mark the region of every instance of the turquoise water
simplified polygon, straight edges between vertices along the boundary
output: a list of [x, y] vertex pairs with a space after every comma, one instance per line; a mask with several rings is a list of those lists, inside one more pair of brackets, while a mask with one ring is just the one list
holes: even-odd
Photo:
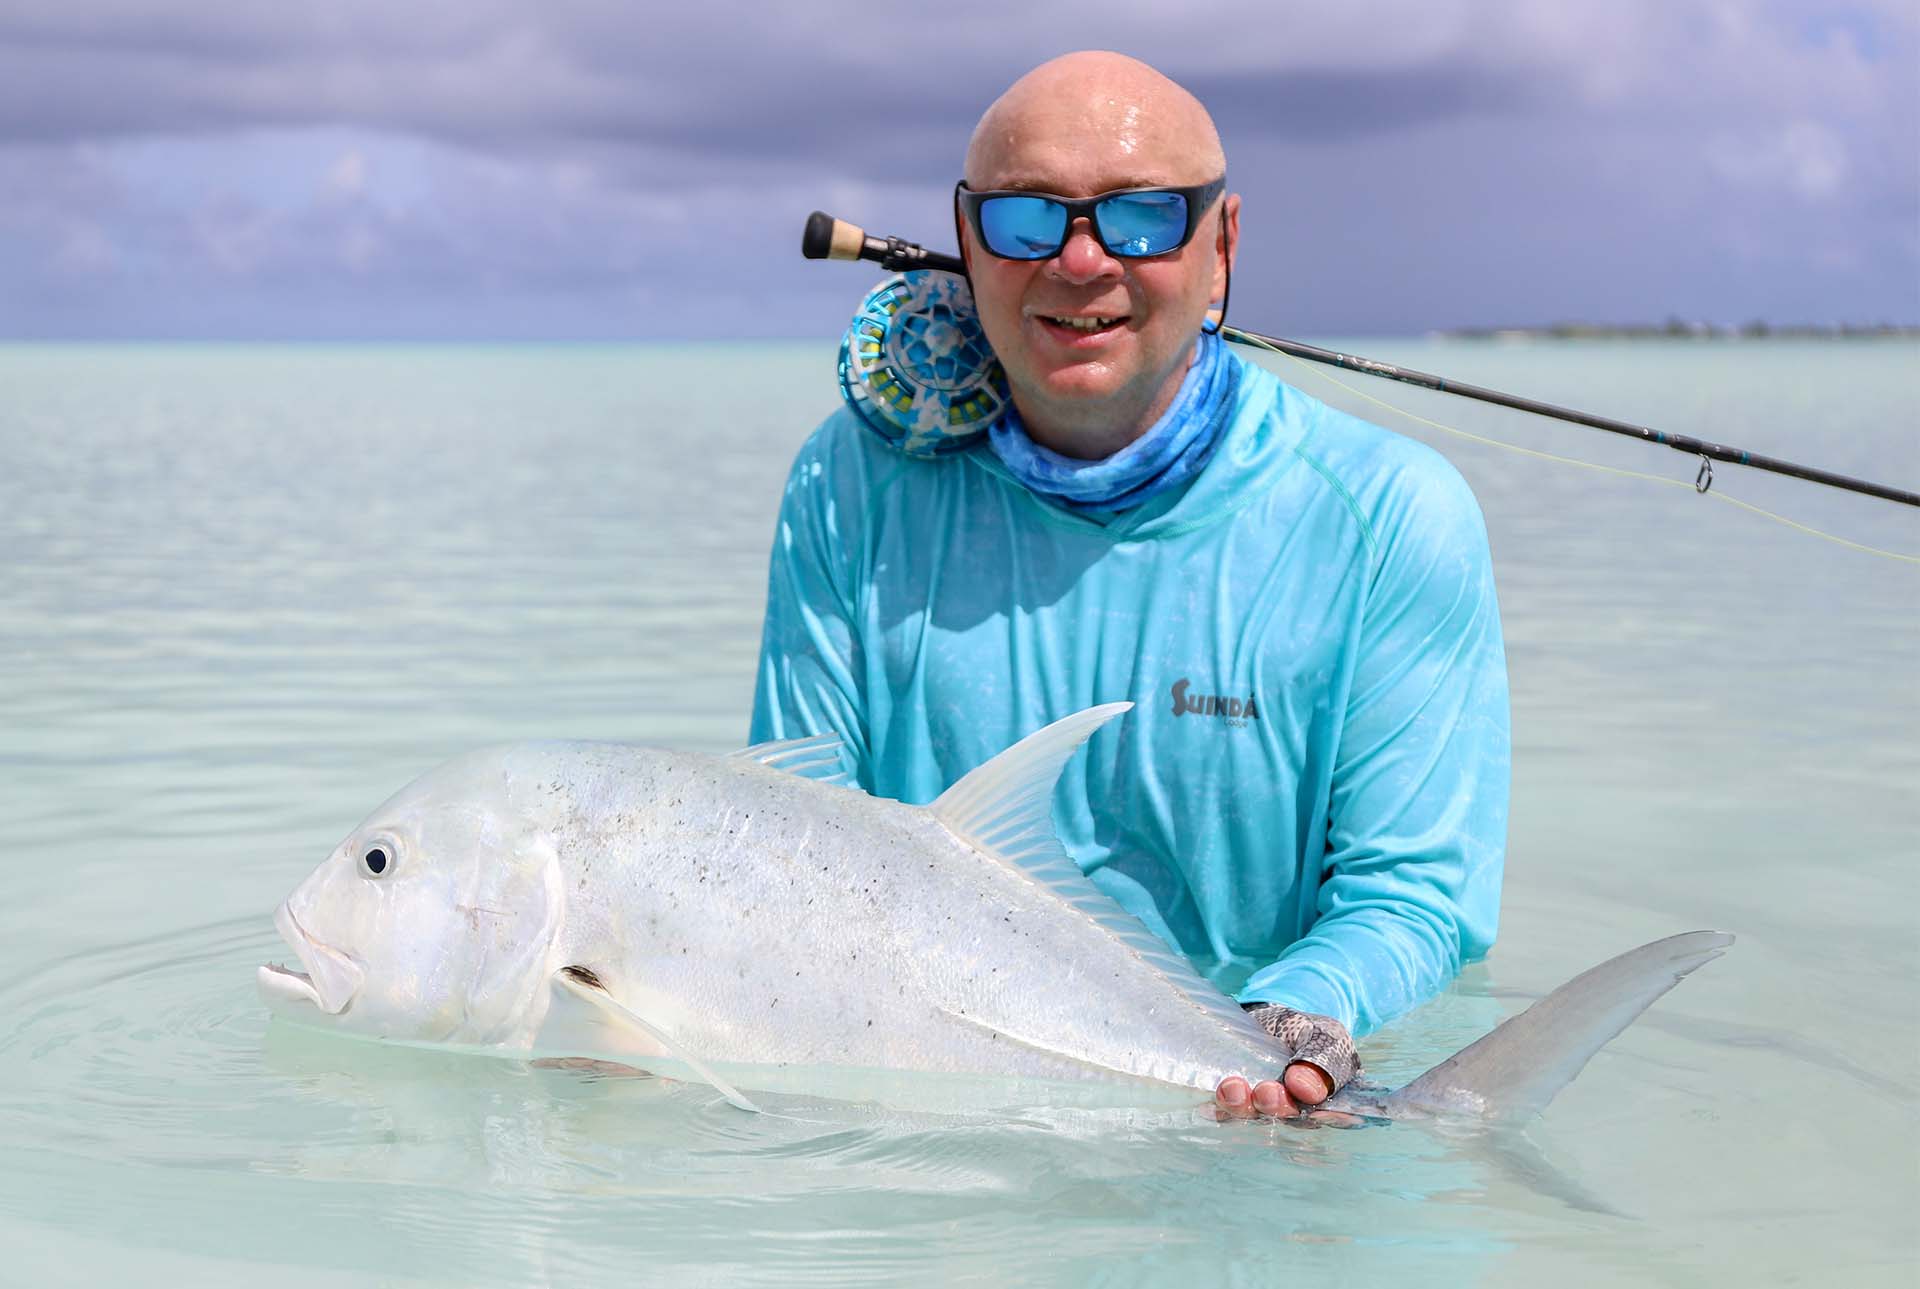
[[[703, 1088], [376, 1047], [267, 1024], [253, 966], [281, 956], [271, 909], [369, 808], [423, 768], [474, 744], [524, 736], [612, 738], [720, 751], [743, 737], [771, 520], [787, 458], [832, 400], [829, 345], [670, 348], [0, 347], [0, 999], [0, 1281], [247, 1283], [956, 1283], [1208, 1282], [1706, 1284], [1828, 1279], [1908, 1284], [1920, 1259], [1920, 1003], [1920, 571], [1819, 540], [1681, 489], [1524, 458], [1401, 421], [1277, 358], [1282, 377], [1435, 443], [1470, 477], [1489, 516], [1509, 642], [1516, 743], [1512, 842], [1500, 945], [1439, 1002], [1366, 1045], [1374, 1073], [1403, 1080], [1585, 967], [1645, 939], [1705, 925], [1741, 940], [1600, 1055], [1527, 1136], [1552, 1173], [1516, 1166], [1484, 1139], [1404, 1125], [1351, 1132], [1212, 1122], [1199, 1107], [1020, 1105], [958, 1116], [788, 1099], [775, 1117], [736, 1114]], [[1910, 344], [1354, 344], [1383, 358], [1911, 486], [1920, 485], [1920, 348]], [[1373, 383], [1367, 391], [1463, 429], [1690, 482], [1694, 464], [1670, 452]], [[1914, 511], [1721, 467], [1715, 489], [1866, 543], [1920, 553]]]

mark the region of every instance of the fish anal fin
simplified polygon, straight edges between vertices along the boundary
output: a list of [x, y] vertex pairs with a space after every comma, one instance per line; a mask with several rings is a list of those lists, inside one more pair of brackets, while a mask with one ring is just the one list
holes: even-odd
[[745, 1111], [758, 1112], [759, 1108], [667, 1032], [613, 998], [593, 968], [577, 964], [564, 967], [553, 974], [549, 1019], [535, 1045], [542, 1051], [554, 1055], [585, 1055], [626, 1054], [636, 1049], [665, 1053], [688, 1067], [696, 1076], [716, 1089], [729, 1103]]
[[1055, 1046], [1017, 1034], [1000, 1024], [992, 1023], [954, 1008], [940, 1006], [935, 1009], [957, 1027], [988, 1036], [991, 1041], [1005, 1040], [1008, 1044], [1020, 1047], [1058, 1062], [1063, 1066], [1078, 1064], [1093, 1069], [1103, 1069], [1081, 1060]]

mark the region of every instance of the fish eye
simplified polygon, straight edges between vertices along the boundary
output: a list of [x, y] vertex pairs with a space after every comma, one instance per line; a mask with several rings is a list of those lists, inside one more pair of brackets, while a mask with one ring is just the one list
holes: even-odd
[[364, 845], [360, 850], [358, 864], [363, 876], [373, 879], [383, 878], [392, 871], [396, 855], [396, 848], [388, 838], [378, 838]]

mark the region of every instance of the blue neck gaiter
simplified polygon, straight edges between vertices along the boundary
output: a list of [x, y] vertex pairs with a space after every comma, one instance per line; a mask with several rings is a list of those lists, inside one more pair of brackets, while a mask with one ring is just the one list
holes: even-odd
[[1171, 406], [1147, 433], [1109, 457], [1090, 461], [1066, 457], [1031, 440], [1012, 401], [989, 429], [989, 445], [1010, 474], [1033, 492], [1073, 512], [1114, 512], [1129, 509], [1193, 479], [1210, 459], [1229, 416], [1239, 370], [1218, 334], [1202, 333], [1196, 355]]

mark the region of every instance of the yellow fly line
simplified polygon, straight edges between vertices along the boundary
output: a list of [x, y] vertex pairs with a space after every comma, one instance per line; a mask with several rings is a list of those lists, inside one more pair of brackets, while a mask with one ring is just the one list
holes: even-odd
[[[1502, 441], [1454, 427], [1407, 410], [1356, 387], [1251, 334], [1235, 329], [1235, 339], [1275, 354], [1357, 397], [1409, 420], [1470, 441], [1535, 458], [1679, 488], [1698, 489], [1686, 480], [1581, 460]], [[1852, 550], [1898, 562], [1920, 565], [1920, 555], [1897, 552], [1866, 545], [1829, 533], [1716, 490], [1708, 490], [1702, 495], [1730, 504], [1787, 527]]]

